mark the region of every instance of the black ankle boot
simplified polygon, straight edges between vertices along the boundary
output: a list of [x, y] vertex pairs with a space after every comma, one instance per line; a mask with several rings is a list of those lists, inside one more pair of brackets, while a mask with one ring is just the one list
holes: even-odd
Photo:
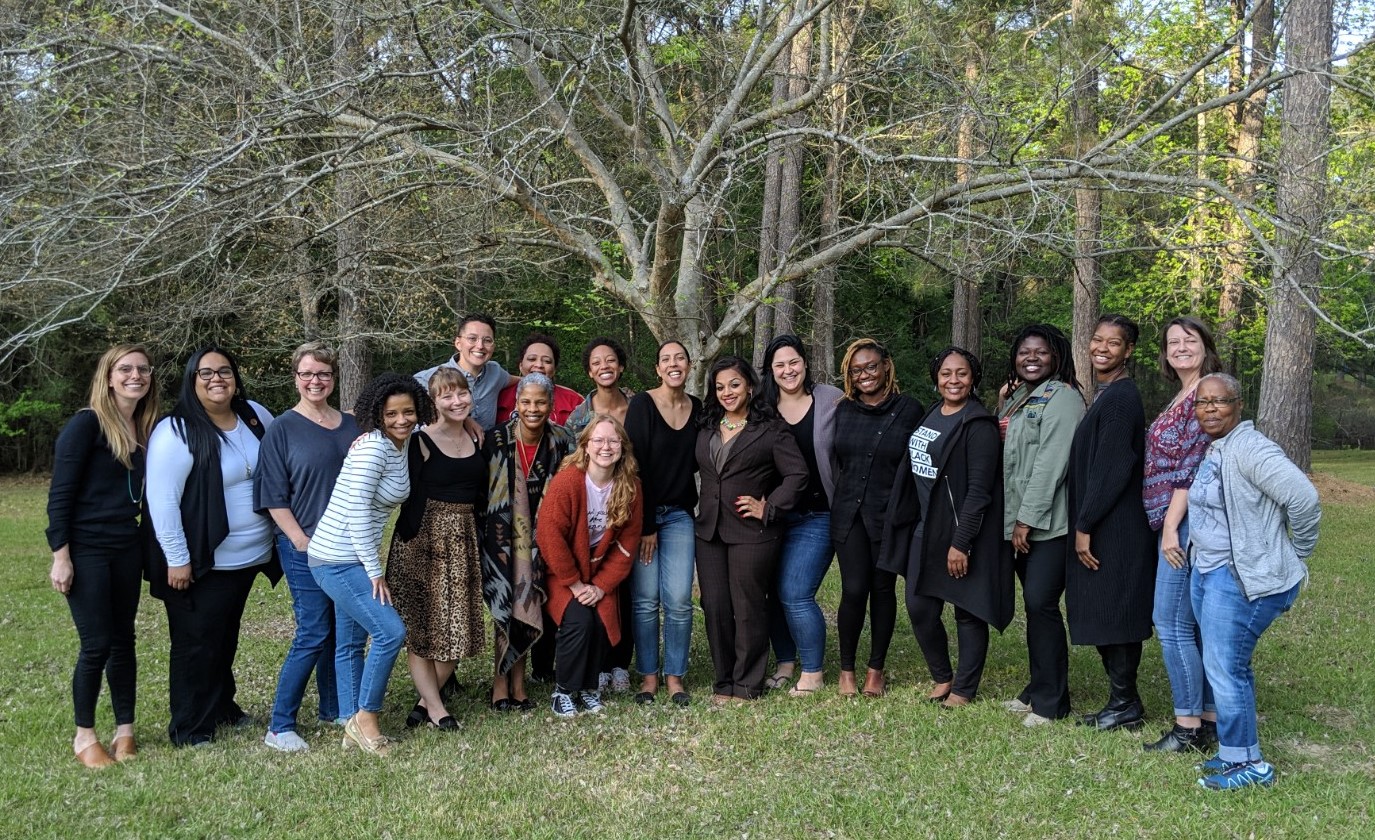
[[1185, 727], [1176, 723], [1171, 730], [1165, 733], [1162, 738], [1155, 742], [1143, 745], [1143, 750], [1176, 753], [1186, 752], [1192, 750], [1202, 752], [1206, 751], [1208, 746], [1208, 740], [1203, 726], [1195, 728]]
[[1098, 712], [1081, 716], [1078, 721], [1079, 725], [1090, 726], [1103, 731], [1122, 729], [1135, 730], [1144, 724], [1144, 706], [1138, 698], [1121, 704], [1112, 703]]

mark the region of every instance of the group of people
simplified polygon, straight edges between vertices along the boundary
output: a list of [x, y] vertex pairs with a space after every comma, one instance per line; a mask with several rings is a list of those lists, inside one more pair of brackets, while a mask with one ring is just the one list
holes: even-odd
[[[1108, 702], [1078, 722], [1104, 730], [1141, 727], [1145, 714], [1136, 684], [1143, 643], [1157, 628], [1173, 692], [1175, 726], [1146, 750], [1211, 750], [1200, 784], [1226, 789], [1274, 781], [1257, 741], [1251, 653], [1261, 632], [1294, 602], [1316, 540], [1319, 510], [1312, 484], [1242, 416], [1238, 382], [1223, 373], [1207, 326], [1184, 316], [1166, 325], [1159, 368], [1180, 390], [1150, 426], [1130, 370], [1139, 328], [1121, 315], [1101, 318], [1090, 341], [1091, 382], [1077, 380], [1068, 339], [1052, 325], [1030, 325], [1016, 336], [995, 407], [981, 403], [982, 363], [972, 352], [950, 346], [931, 360], [932, 406], [901, 392], [890, 351], [867, 337], [846, 348], [840, 388], [814, 381], [802, 341], [788, 334], [768, 344], [760, 370], [731, 355], [711, 365], [703, 400], [687, 392], [692, 361], [684, 344], [668, 340], [656, 351], [657, 386], [637, 394], [620, 386], [627, 353], [615, 338], [592, 339], [581, 358], [593, 388], [584, 395], [555, 384], [561, 349], [553, 337], [532, 333], [520, 348], [518, 376], [494, 361], [495, 324], [479, 314], [461, 322], [449, 361], [411, 377], [387, 373], [366, 385], [349, 414], [330, 404], [338, 372], [334, 351], [318, 342], [301, 346], [290, 360], [299, 402], [276, 417], [249, 399], [234, 356], [219, 346], [200, 349], [186, 363], [176, 407], [161, 420], [150, 355], [141, 345], [114, 346], [98, 362], [89, 402], [60, 435], [49, 506], [53, 586], [66, 595], [81, 643], [73, 684], [78, 760], [100, 767], [134, 756], [134, 621], [143, 577], [169, 616], [170, 741], [188, 747], [212, 742], [217, 727], [250, 722], [235, 700], [234, 662], [244, 604], [259, 572], [290, 587], [297, 629], [281, 668], [265, 744], [284, 751], [308, 749], [296, 722], [313, 672], [321, 721], [343, 725], [343, 745], [382, 756], [392, 746], [377, 718], [401, 647], [418, 697], [405, 725], [458, 729], [446, 706], [457, 661], [480, 654], [493, 626], [492, 710], [531, 710], [526, 677], [552, 682], [551, 712], [562, 719], [605, 710], [605, 691], [630, 693], [640, 703], [687, 704], [695, 575], [712, 663], [712, 704], [749, 703], [769, 689], [803, 697], [824, 689], [827, 623], [816, 594], [834, 556], [840, 568], [839, 694], [882, 697], [901, 576], [906, 610], [932, 679], [927, 699], [953, 709], [977, 698], [992, 626], [1004, 630], [1015, 612], [1015, 576], [1022, 584], [1030, 675], [1024, 691], [1003, 704], [1034, 726], [1069, 716], [1068, 641], [1097, 647], [1108, 679]], [[108, 751], [93, 728], [102, 672], [107, 676], [118, 729]], [[952, 605], [958, 650], [953, 664], [942, 612]], [[867, 619], [871, 645], [862, 677], [856, 659]], [[383, 563], [383, 528], [397, 506], [401, 510]]]

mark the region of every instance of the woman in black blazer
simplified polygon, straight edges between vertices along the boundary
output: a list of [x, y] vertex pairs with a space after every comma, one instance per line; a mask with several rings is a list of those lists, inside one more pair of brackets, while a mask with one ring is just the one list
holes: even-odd
[[714, 704], [757, 699], [762, 691], [768, 659], [769, 630], [768, 593], [774, 575], [783, 528], [781, 516], [801, 499], [809, 471], [792, 435], [771, 408], [758, 399], [758, 379], [748, 363], [737, 357], [724, 357], [713, 364], [696, 452], [701, 481], [699, 510], [696, 523], [698, 578], [708, 640], [714, 667]]

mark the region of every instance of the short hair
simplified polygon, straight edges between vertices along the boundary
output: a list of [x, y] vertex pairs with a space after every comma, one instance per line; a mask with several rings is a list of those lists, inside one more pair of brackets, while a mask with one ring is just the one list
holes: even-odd
[[442, 365], [431, 377], [428, 384], [428, 393], [433, 400], [449, 391], [471, 391], [470, 384], [462, 371], [456, 368]]
[[1218, 381], [1224, 386], [1230, 398], [1242, 398], [1241, 386], [1238, 380], [1233, 376], [1223, 372], [1214, 372], [1204, 376], [1200, 379], [1198, 387], [1202, 386], [1204, 382], [1211, 381]]
[[365, 434], [380, 428], [383, 423], [383, 415], [386, 403], [391, 396], [408, 395], [414, 400], [418, 423], [429, 425], [435, 422], [437, 413], [434, 404], [426, 390], [414, 377], [388, 372], [380, 375], [367, 384], [360, 393], [355, 403], [354, 414], [360, 430]]
[[[951, 345], [938, 352], [931, 362], [930, 369], [930, 377], [933, 385], [938, 385], [939, 372], [944, 362], [949, 356], [958, 354], [966, 360], [971, 370], [973, 389], [977, 389], [981, 384], [983, 375], [982, 366], [977, 356], [968, 350], [959, 346]], [[977, 399], [977, 394], [970, 394]]]
[[315, 341], [302, 344], [294, 351], [291, 361], [291, 368], [294, 376], [302, 359], [309, 356], [318, 362], [329, 366], [333, 374], [338, 375], [338, 354], [333, 347], [323, 342]]
[[1079, 390], [1080, 385], [1076, 377], [1072, 349], [1068, 340], [1062, 331], [1051, 324], [1029, 324], [1017, 333], [1010, 345], [1008, 377], [1007, 384], [1009, 391], [1018, 384], [1016, 365], [1017, 354], [1021, 344], [1028, 338], [1037, 337], [1045, 341], [1050, 348], [1056, 363], [1056, 369], [1050, 377], [1064, 382]]
[[545, 390], [549, 399], [552, 400], [554, 393], [554, 385], [551, 379], [544, 374], [537, 372], [532, 372], [525, 375], [518, 381], [515, 393], [517, 400], [524, 390], [529, 387], [538, 387]]
[[528, 349], [535, 344], [544, 344], [550, 347], [553, 357], [555, 369], [559, 367], [561, 352], [559, 344], [552, 336], [537, 332], [528, 334], [518, 349], [517, 361], [523, 360]]
[[885, 399], [894, 394], [901, 393], [891, 354], [886, 347], [875, 339], [866, 337], [855, 340], [846, 348], [841, 367], [844, 395], [846, 399], [854, 400], [858, 399], [854, 386], [853, 378], [849, 372], [854, 356], [860, 352], [867, 350], [875, 351], [882, 360], [888, 362], [887, 369], [881, 388], [881, 399]]
[[718, 374], [724, 371], [733, 370], [743, 378], [752, 393], [747, 405], [747, 422], [754, 422], [770, 419], [777, 416], [776, 409], [771, 405], [764, 402], [760, 390], [758, 376], [748, 362], [739, 356], [727, 355], [719, 358], [711, 367], [706, 382], [706, 394], [703, 400], [704, 409], [702, 413], [701, 426], [706, 429], [714, 429], [725, 416], [725, 410], [717, 398], [715, 385]]
[[1095, 326], [1112, 325], [1122, 330], [1128, 344], [1135, 345], [1139, 342], [1140, 329], [1136, 322], [1121, 314], [1110, 313], [1101, 315]]
[[804, 366], [802, 381], [803, 392], [810, 395], [815, 385], [811, 375], [810, 364], [805, 348], [800, 338], [793, 334], [784, 334], [775, 337], [766, 348], [759, 373], [761, 399], [770, 406], [776, 406], [779, 400], [779, 389], [772, 375], [771, 368], [774, 357], [779, 350], [786, 348], [793, 348], [802, 359]]
[[1168, 322], [1162, 330], [1159, 357], [1159, 364], [1162, 375], [1169, 381], [1180, 382], [1179, 375], [1168, 362], [1168, 333], [1171, 327], [1179, 326], [1187, 333], [1199, 336], [1204, 349], [1204, 359], [1200, 371], [1203, 376], [1222, 371], [1222, 362], [1211, 331], [1204, 322], [1191, 316], [1179, 316]]
[[626, 350], [616, 339], [605, 336], [598, 336], [589, 341], [585, 346], [582, 355], [582, 364], [584, 372], [589, 369], [591, 356], [596, 348], [603, 346], [610, 348], [615, 354], [620, 365], [624, 368], [628, 365]]
[[467, 324], [474, 322], [482, 323], [488, 326], [495, 336], [496, 326], [495, 321], [488, 315], [481, 313], [470, 313], [463, 318], [460, 322], [455, 336], [461, 336], [463, 331]]

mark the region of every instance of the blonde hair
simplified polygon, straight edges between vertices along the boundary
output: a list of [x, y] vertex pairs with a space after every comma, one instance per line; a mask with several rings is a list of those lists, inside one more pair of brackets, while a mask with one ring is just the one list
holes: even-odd
[[894, 394], [901, 393], [896, 374], [895, 366], [892, 362], [891, 355], [887, 349], [874, 338], [860, 338], [851, 343], [845, 352], [841, 367], [844, 395], [846, 399], [857, 400], [859, 395], [855, 392], [853, 377], [849, 374], [853, 357], [862, 351], [870, 350], [879, 354], [881, 361], [887, 362], [887, 370], [880, 391], [880, 401]]
[[158, 391], [154, 375], [150, 373], [147, 393], [138, 401], [133, 414], [133, 433], [131, 434], [119, 410], [110, 385], [110, 379], [117, 361], [125, 356], [135, 353], [143, 354], [151, 366], [151, 356], [146, 347], [140, 344], [119, 344], [110, 348], [100, 357], [92, 379], [88, 403], [96, 418], [101, 431], [116, 459], [128, 469], [133, 469], [132, 458], [136, 450], [146, 447], [151, 432], [159, 417]]
[[638, 466], [632, 450], [632, 445], [622, 424], [612, 415], [599, 413], [594, 415], [578, 436], [576, 449], [563, 460], [561, 468], [573, 467], [585, 473], [589, 462], [587, 447], [594, 429], [602, 423], [611, 423], [621, 443], [622, 455], [612, 470], [613, 487], [608, 504], [608, 525], [619, 528], [629, 520], [633, 505], [639, 504], [636, 494], [636, 482], [638, 474]]
[[432, 399], [436, 399], [443, 394], [452, 390], [470, 391], [470, 385], [465, 375], [458, 368], [448, 367], [440, 367], [431, 377], [428, 383], [428, 392]]

